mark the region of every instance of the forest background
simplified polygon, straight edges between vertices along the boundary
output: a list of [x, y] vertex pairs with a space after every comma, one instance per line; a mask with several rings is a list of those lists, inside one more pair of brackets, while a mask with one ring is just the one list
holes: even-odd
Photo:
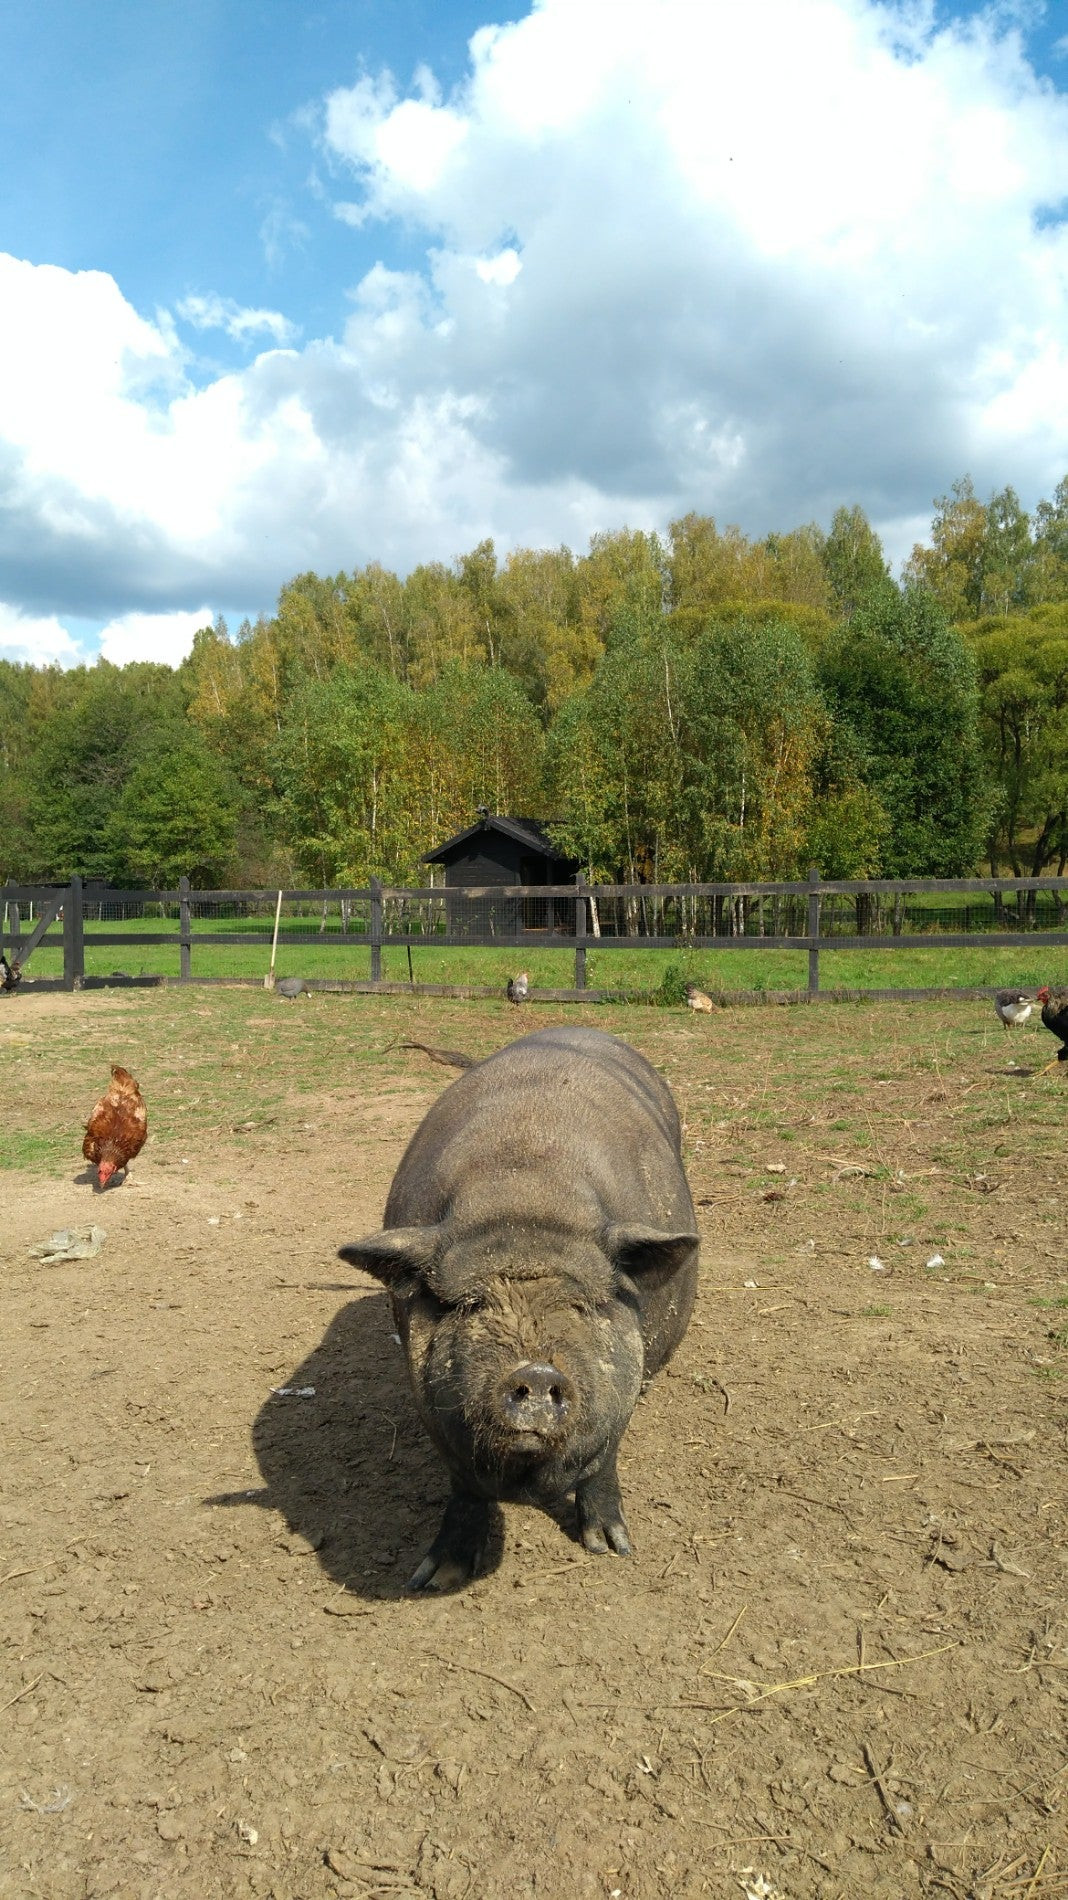
[[936, 504], [929, 545], [915, 547], [899, 584], [891, 577], [878, 537], [859, 508], [839, 508], [828, 533], [812, 525], [755, 540], [696, 513], [672, 523], [666, 536], [625, 529], [595, 536], [587, 552], [516, 549], [501, 561], [487, 540], [453, 563], [419, 565], [403, 580], [377, 563], [332, 578], [302, 573], [283, 587], [275, 613], [230, 635], [223, 620], [201, 630], [180, 667], [146, 663], [61, 670], [0, 662], [0, 880], [65, 883], [73, 873], [123, 888], [224, 887], [363, 886], [372, 874], [399, 886], [426, 884], [423, 855], [474, 821], [477, 807], [550, 821], [551, 836], [597, 882], [795, 879], [814, 862], [825, 877], [969, 876], [984, 867], [1022, 877], [1068, 866], [1068, 475], [1031, 517], [1009, 487], [982, 502], [965, 476]]

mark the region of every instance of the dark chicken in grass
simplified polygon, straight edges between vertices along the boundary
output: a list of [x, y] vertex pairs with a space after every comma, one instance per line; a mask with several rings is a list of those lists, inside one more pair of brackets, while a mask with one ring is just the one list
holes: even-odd
[[1037, 991], [1037, 1001], [1042, 1005], [1041, 1018], [1044, 1025], [1054, 1036], [1060, 1039], [1062, 1046], [1055, 1058], [1039, 1073], [1048, 1073], [1058, 1062], [1068, 1062], [1068, 987], [1052, 988], [1045, 986]]
[[96, 1104], [88, 1121], [82, 1149], [84, 1158], [97, 1167], [100, 1189], [105, 1188], [113, 1175], [121, 1169], [128, 1181], [130, 1164], [140, 1151], [147, 1136], [147, 1112], [138, 1084], [125, 1068], [115, 1064], [111, 1070], [112, 1081], [108, 1089]]

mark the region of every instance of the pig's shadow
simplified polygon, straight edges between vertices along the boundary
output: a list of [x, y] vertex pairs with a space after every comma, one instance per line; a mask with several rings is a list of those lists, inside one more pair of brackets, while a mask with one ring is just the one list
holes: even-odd
[[[449, 1492], [448, 1474], [416, 1415], [403, 1354], [393, 1336], [393, 1319], [385, 1294], [368, 1294], [342, 1306], [319, 1344], [269, 1395], [253, 1422], [252, 1443], [266, 1487], [263, 1491], [222, 1494], [204, 1500], [212, 1506], [258, 1506], [280, 1512], [290, 1530], [308, 1541], [328, 1575], [347, 1590], [371, 1598], [397, 1599], [435, 1536]], [[501, 1560], [503, 1532], [499, 1510], [482, 1573], [495, 1569]]]

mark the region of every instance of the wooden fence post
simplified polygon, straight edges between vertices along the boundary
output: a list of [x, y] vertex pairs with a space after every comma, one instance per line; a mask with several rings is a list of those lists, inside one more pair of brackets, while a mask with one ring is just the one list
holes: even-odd
[[575, 903], [575, 989], [585, 991], [586, 983], [587, 894], [584, 874], [580, 872], [575, 875], [576, 898]]
[[377, 877], [371, 877], [370, 885], [370, 980], [376, 983], [382, 981], [382, 945], [383, 923], [382, 883]]
[[820, 931], [820, 900], [819, 896], [820, 874], [817, 865], [810, 865], [807, 927], [810, 940], [808, 964], [808, 992], [811, 999], [819, 994], [819, 953], [818, 942]]
[[179, 880], [179, 920], [180, 982], [187, 982], [191, 980], [191, 910], [189, 896], [189, 879], [183, 875]]
[[82, 888], [82, 879], [78, 876], [73, 876], [64, 900], [63, 923], [63, 955], [64, 963], [63, 986], [65, 990], [74, 991], [81, 987], [84, 976], [84, 926]]

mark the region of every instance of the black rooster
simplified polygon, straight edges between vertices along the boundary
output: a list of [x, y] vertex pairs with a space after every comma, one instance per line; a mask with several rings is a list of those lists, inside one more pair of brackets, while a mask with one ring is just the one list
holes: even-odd
[[1037, 991], [1037, 1001], [1042, 1004], [1041, 1017], [1044, 1026], [1056, 1037], [1060, 1039], [1063, 1045], [1055, 1057], [1040, 1073], [1046, 1073], [1053, 1069], [1056, 1063], [1068, 1061], [1068, 988], [1054, 988], [1045, 986]]
[[14, 991], [22, 979], [22, 973], [19, 962], [9, 963], [4, 953], [0, 949], [0, 990], [7, 992]]

